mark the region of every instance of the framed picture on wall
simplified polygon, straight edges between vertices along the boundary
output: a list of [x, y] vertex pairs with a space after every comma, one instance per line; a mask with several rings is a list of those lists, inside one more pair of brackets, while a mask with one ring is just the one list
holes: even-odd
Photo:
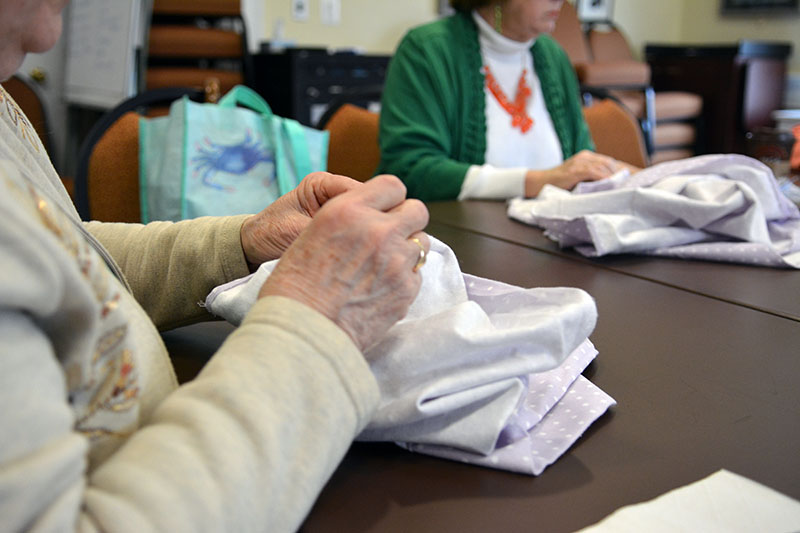
[[751, 14], [770, 15], [800, 14], [800, 2], [797, 0], [721, 0], [721, 13], [725, 15], [747, 15]]
[[578, 17], [582, 22], [596, 22], [611, 21], [613, 13], [613, 0], [576, 0], [576, 5]]

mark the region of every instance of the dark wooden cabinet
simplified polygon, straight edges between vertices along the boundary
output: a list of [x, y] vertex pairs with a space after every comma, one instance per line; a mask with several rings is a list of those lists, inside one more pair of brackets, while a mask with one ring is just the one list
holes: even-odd
[[785, 85], [787, 59], [791, 53], [791, 44], [750, 41], [741, 41], [730, 45], [675, 46], [650, 44], [645, 47], [645, 54], [652, 71], [652, 84], [656, 91], [678, 90], [692, 92], [702, 96], [704, 109], [700, 126], [699, 153], [745, 153], [745, 134], [760, 127], [772, 125], [771, 112], [781, 107]]

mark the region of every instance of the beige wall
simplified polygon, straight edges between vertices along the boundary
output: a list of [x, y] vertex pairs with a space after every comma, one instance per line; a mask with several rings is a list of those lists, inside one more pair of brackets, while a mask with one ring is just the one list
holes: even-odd
[[681, 40], [688, 43], [695, 42], [728, 42], [744, 39], [772, 41], [784, 41], [792, 44], [793, 51], [787, 66], [790, 72], [800, 75], [800, 16], [795, 16], [749, 18], [725, 16], [719, 15], [719, 0], [684, 0], [688, 7], [683, 10]]
[[[728, 43], [743, 39], [785, 41], [793, 44], [793, 53], [789, 61], [789, 70], [800, 76], [800, 16], [761, 18], [722, 17], [719, 13], [720, 0], [614, 0], [614, 21], [626, 32], [637, 55], [641, 57], [646, 43], [695, 44]], [[391, 53], [402, 36], [410, 27], [432, 20], [437, 16], [437, 0], [341, 0], [341, 23], [332, 27], [322, 24], [320, 18], [320, 0], [310, 0], [311, 13], [308, 22], [297, 22], [290, 18], [290, 0], [265, 0], [264, 34], [271, 35], [277, 19], [283, 20], [285, 38], [295, 42], [296, 46], [357, 47], [368, 53]]]
[[285, 40], [294, 41], [295, 46], [343, 48], [355, 47], [367, 53], [382, 54], [389, 54], [393, 52], [400, 39], [410, 27], [436, 19], [437, 13], [437, 0], [341, 0], [341, 23], [334, 26], [322, 24], [320, 13], [321, 0], [310, 0], [310, 16], [308, 21], [301, 22], [292, 20], [289, 0], [264, 0], [266, 4], [266, 35], [271, 36], [278, 18], [283, 21]]
[[[745, 18], [719, 15], [720, 0], [614, 0], [614, 20], [627, 35], [637, 57], [641, 58], [646, 43], [679, 44], [709, 44], [732, 43], [742, 39], [784, 41], [792, 44], [793, 52], [788, 62], [787, 99], [794, 106], [800, 105], [800, 16], [760, 18]], [[410, 27], [436, 19], [439, 0], [341, 0], [341, 23], [334, 26], [322, 25], [320, 9], [321, 0], [310, 0], [310, 16], [308, 21], [300, 22], [292, 20], [290, 12], [290, 0], [249, 0], [263, 3], [264, 18], [259, 33], [267, 37], [273, 34], [276, 21], [281, 20], [283, 24], [284, 38], [299, 46], [342, 48], [358, 48], [366, 53], [391, 54], [402, 36]]]
[[788, 42], [792, 44], [793, 52], [787, 64], [788, 70], [795, 75], [800, 75], [800, 16], [747, 18], [719, 15], [720, 0], [616, 0], [614, 6], [614, 20], [626, 33], [640, 58], [646, 43], [714, 44], [735, 42], [742, 39]]
[[681, 27], [685, 2], [684, 0], [667, 0], [663, 1], [643, 0], [615, 0], [614, 5], [613, 18], [615, 23], [626, 34], [637, 57], [642, 58], [645, 43], [680, 43]]

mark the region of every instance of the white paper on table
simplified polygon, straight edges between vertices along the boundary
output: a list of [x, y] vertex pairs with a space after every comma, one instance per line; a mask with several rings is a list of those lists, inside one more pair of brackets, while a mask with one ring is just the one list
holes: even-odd
[[800, 531], [800, 502], [770, 488], [742, 476], [723, 469], [701, 480], [666, 493], [650, 501], [621, 508], [596, 524], [583, 529], [579, 533], [663, 533], [686, 532], [721, 533], [787, 533]]

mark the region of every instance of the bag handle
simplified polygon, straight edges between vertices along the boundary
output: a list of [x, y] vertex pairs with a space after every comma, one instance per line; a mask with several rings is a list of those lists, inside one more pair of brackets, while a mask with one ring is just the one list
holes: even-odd
[[276, 156], [276, 177], [280, 195], [286, 194], [299, 184], [293, 181], [292, 176], [300, 180], [312, 171], [309, 150], [302, 127], [296, 120], [276, 117], [271, 123], [273, 135], [275, 139]]
[[[312, 166], [309, 149], [305, 134], [304, 128], [298, 121], [291, 119], [285, 119], [281, 122], [293, 152], [296, 176], [300, 180], [312, 171]], [[296, 187], [296, 183], [291, 186], [289, 190]]]
[[249, 87], [238, 85], [235, 86], [219, 100], [218, 105], [225, 108], [231, 108], [240, 104], [262, 114], [265, 121], [273, 126], [273, 134], [275, 139], [276, 176], [279, 188], [279, 193], [283, 195], [296, 187], [298, 183], [291, 183], [288, 158], [284, 156], [283, 137], [287, 140], [296, 176], [301, 179], [312, 171], [312, 165], [303, 127], [300, 123], [292, 119], [276, 117], [267, 102], [257, 93]]
[[250, 88], [242, 85], [235, 86], [219, 100], [218, 105], [227, 108], [232, 108], [240, 104], [264, 115], [270, 118], [274, 116], [273, 112], [268, 104], [260, 95]]

